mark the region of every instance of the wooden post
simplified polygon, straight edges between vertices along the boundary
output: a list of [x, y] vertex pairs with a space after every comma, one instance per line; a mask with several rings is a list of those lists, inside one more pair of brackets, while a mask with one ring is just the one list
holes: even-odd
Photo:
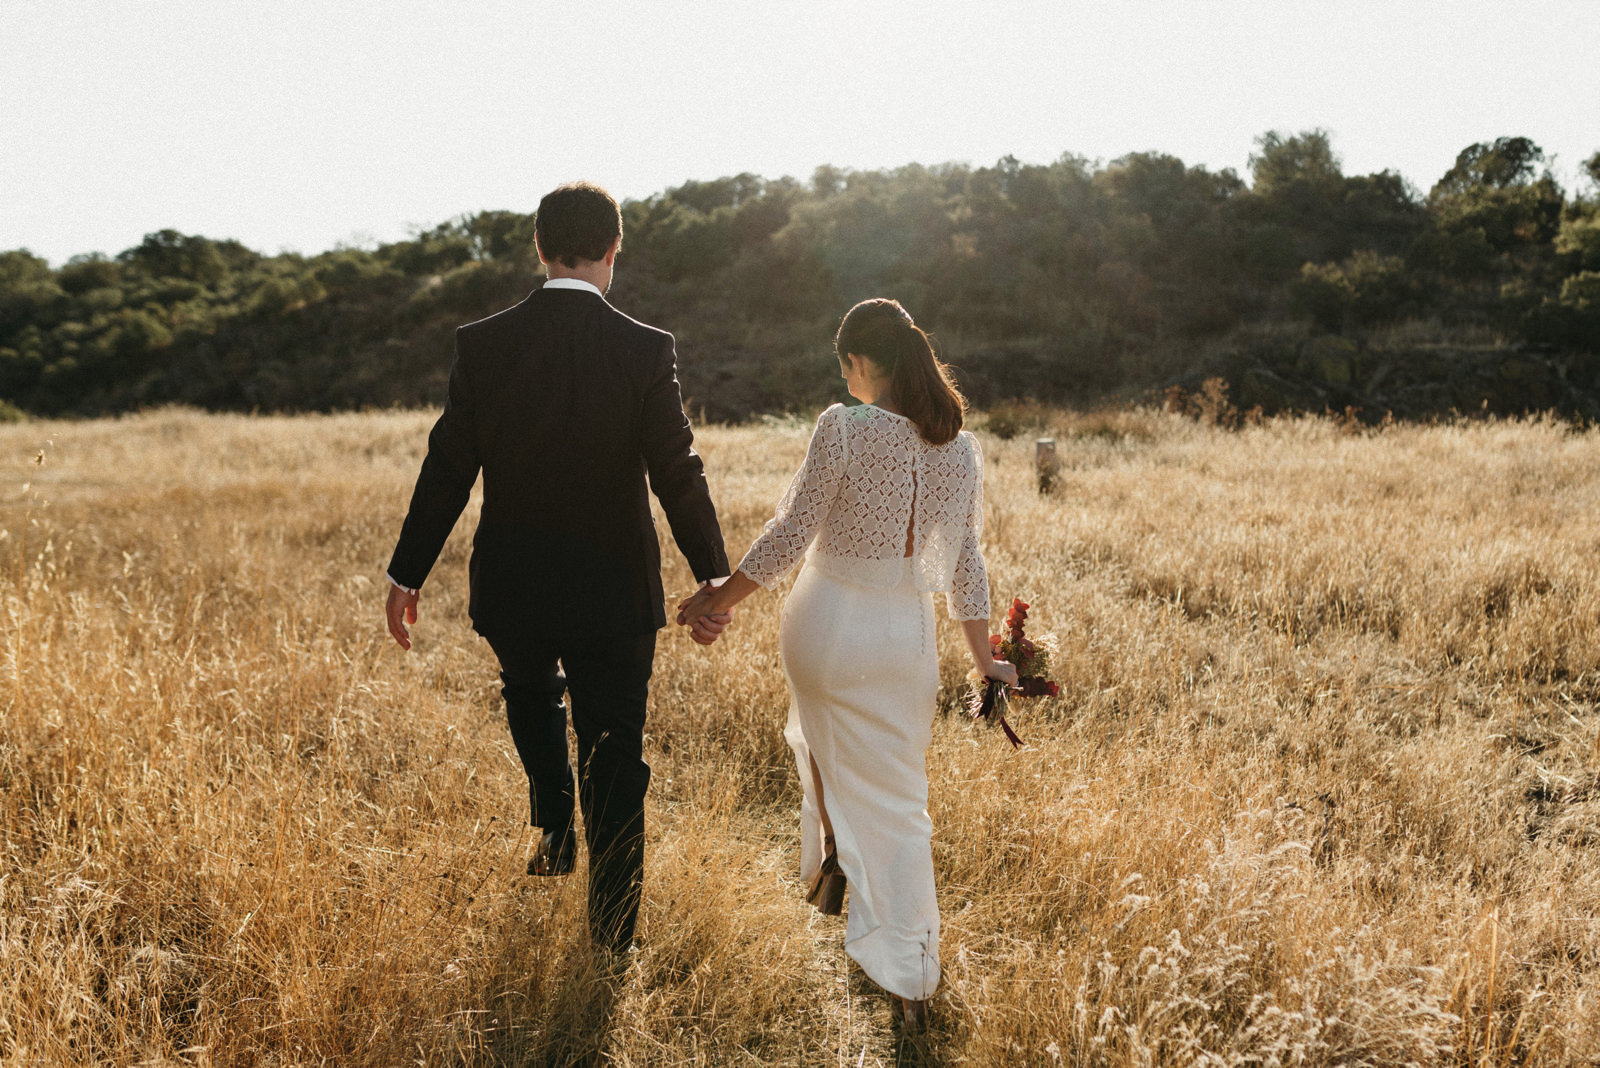
[[1054, 439], [1037, 439], [1036, 444], [1036, 454], [1035, 461], [1038, 489], [1041, 494], [1051, 493], [1059, 468], [1059, 464]]

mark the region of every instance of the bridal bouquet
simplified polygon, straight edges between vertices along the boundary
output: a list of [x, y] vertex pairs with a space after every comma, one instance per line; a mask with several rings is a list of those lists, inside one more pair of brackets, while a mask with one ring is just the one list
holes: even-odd
[[[1020, 697], [1055, 696], [1060, 692], [1057, 684], [1049, 679], [1050, 653], [1048, 649], [1035, 643], [1024, 634], [1029, 605], [1015, 598], [1006, 618], [1006, 634], [991, 636], [990, 640], [995, 658], [1007, 661], [1017, 668], [1019, 679], [1018, 686], [1011, 692]], [[969, 702], [969, 711], [973, 718], [998, 724], [1014, 747], [1020, 747], [1021, 741], [1006, 721], [1004, 713], [1008, 705], [1008, 688], [996, 679], [986, 678], [974, 679]]]

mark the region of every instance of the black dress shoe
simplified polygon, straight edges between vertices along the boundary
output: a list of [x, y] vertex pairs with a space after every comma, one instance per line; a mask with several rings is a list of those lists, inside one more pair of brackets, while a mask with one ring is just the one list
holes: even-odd
[[575, 836], [571, 828], [545, 833], [527, 867], [527, 874], [537, 876], [561, 876], [569, 874], [574, 870], [576, 849]]
[[640, 949], [635, 941], [629, 940], [626, 944], [596, 945], [596, 949], [601, 966], [611, 971], [624, 971], [639, 957]]

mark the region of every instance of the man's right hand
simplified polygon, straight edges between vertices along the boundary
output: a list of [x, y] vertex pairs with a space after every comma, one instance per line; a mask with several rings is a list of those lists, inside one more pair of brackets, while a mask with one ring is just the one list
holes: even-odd
[[405, 591], [391, 584], [386, 605], [386, 614], [389, 633], [403, 649], [410, 650], [411, 640], [405, 623], [415, 624], [418, 619], [418, 603], [420, 594]]

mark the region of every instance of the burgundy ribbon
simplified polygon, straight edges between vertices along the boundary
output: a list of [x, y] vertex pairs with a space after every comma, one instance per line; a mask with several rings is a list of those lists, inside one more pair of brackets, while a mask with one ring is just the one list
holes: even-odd
[[1020, 748], [1022, 743], [1020, 739], [1007, 722], [1003, 713], [998, 710], [1006, 704], [1005, 686], [1001, 681], [991, 678], [986, 678], [982, 695], [971, 710], [973, 718], [997, 721], [1014, 748]]

